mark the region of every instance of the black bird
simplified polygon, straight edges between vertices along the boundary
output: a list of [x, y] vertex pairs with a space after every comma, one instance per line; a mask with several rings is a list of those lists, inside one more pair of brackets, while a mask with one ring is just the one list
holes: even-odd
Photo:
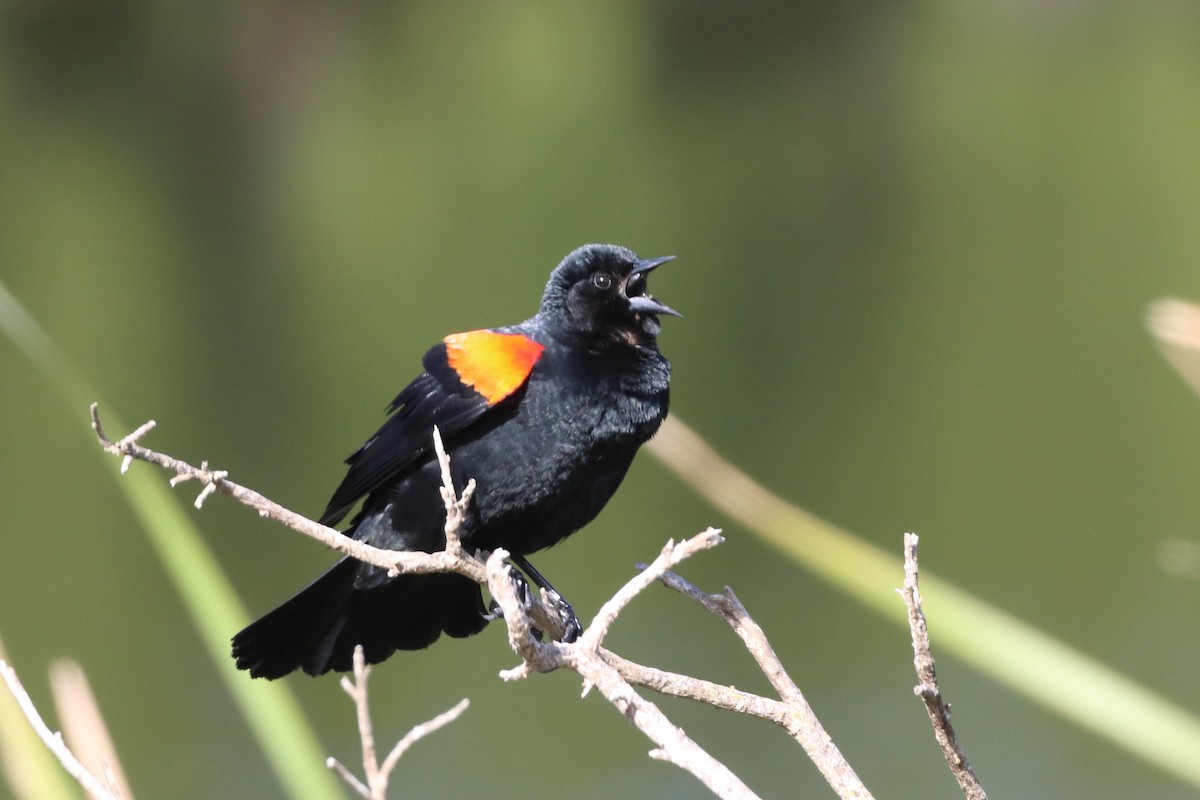
[[[346, 534], [383, 549], [433, 552], [444, 549], [445, 511], [439, 495], [440, 469], [432, 450], [432, 429], [436, 424], [452, 457], [452, 474], [458, 491], [472, 477], [478, 485], [459, 536], [466, 551], [505, 549], [534, 583], [554, 591], [524, 557], [558, 542], [590, 522], [614, 494], [640, 445], [652, 437], [668, 413], [670, 365], [658, 350], [659, 315], [680, 315], [646, 293], [647, 273], [672, 257], [644, 260], [622, 246], [593, 244], [574, 250], [552, 271], [536, 316], [517, 325], [450, 335], [423, 356], [424, 371], [391, 402], [388, 421], [347, 460], [350, 469], [319, 520], [335, 526], [364, 495], [365, 499]], [[381, 662], [397, 650], [425, 649], [444, 633], [461, 638], [480, 632], [490, 619], [478, 585], [463, 576], [442, 574], [403, 575], [389, 579], [386, 570], [345, 557], [307, 587], [233, 637], [233, 657], [253, 677], [278, 678], [299, 668], [311, 675], [351, 669], [354, 646], [362, 644], [368, 663]], [[579, 634], [579, 623], [564, 600], [569, 639]]]

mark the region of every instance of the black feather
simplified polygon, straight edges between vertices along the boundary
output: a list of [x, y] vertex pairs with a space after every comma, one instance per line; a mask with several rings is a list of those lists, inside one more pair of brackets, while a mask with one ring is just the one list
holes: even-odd
[[[469, 477], [478, 484], [459, 535], [468, 552], [504, 547], [517, 558], [557, 543], [591, 521], [617, 490], [638, 448], [655, 433], [668, 411], [670, 366], [657, 347], [658, 320], [648, 309], [668, 309], [645, 295], [645, 275], [658, 264], [640, 260], [629, 250], [609, 245], [588, 245], [569, 254], [551, 274], [538, 313], [528, 321], [493, 332], [522, 335], [539, 345], [535, 364], [521, 385], [512, 389], [511, 375], [500, 376], [505, 395], [493, 403], [462, 381], [449, 361], [445, 342], [430, 349], [423, 358], [424, 371], [397, 395], [381, 428], [346, 460], [350, 467], [320, 520], [335, 525], [362, 499], [362, 507], [346, 531], [351, 537], [388, 550], [435, 552], [444, 548], [445, 511], [440, 497], [441, 469], [432, 455], [432, 429], [438, 426], [452, 458], [452, 476], [459, 492]], [[276, 678], [300, 668], [310, 674], [350, 669], [354, 647], [361, 644], [370, 663], [381, 661], [397, 650], [421, 649], [445, 634], [459, 638], [479, 632], [488, 621], [479, 587], [461, 576], [436, 574], [388, 577], [386, 570], [344, 558], [301, 592], [233, 637], [233, 652], [239, 666], [257, 677]]]

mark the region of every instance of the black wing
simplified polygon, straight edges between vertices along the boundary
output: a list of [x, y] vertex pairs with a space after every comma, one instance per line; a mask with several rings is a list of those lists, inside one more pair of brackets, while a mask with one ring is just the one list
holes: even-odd
[[465, 429], [491, 407], [488, 400], [473, 388], [464, 384], [448, 362], [445, 342], [428, 350], [423, 359], [424, 372], [403, 389], [387, 408], [391, 416], [380, 429], [347, 459], [350, 469], [329, 502], [319, 522], [326, 525], [336, 525], [360, 498], [374, 490], [432, 451], [432, 429], [436, 425], [445, 439]]

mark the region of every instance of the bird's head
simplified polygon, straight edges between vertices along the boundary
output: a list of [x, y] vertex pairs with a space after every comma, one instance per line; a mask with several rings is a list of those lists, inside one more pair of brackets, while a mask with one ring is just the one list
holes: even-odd
[[660, 329], [658, 315], [682, 316], [647, 293], [647, 275], [655, 268], [674, 257], [670, 256], [651, 259], [641, 259], [632, 251], [616, 245], [593, 244], [583, 246], [568, 254], [552, 272], [542, 300], [539, 315], [569, 335], [594, 340], [610, 340], [635, 344], [652, 343]]

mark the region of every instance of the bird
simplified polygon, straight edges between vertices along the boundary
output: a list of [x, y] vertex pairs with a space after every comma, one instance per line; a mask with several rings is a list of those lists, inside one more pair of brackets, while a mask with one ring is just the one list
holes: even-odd
[[[592, 522], [620, 485], [639, 447], [653, 436], [668, 413], [671, 366], [658, 347], [660, 316], [682, 316], [647, 293], [647, 275], [674, 257], [642, 259], [624, 246], [591, 243], [573, 250], [552, 270], [535, 315], [520, 324], [451, 334], [424, 354], [421, 373], [396, 396], [380, 429], [345, 460], [349, 467], [319, 521], [335, 527], [362, 501], [345, 534], [385, 550], [436, 552], [445, 548], [441, 469], [432, 448], [435, 425], [452, 457], [451, 475], [457, 492], [472, 478], [477, 485], [458, 533], [466, 553], [508, 550], [511, 563], [558, 601], [567, 623], [563, 641], [576, 639], [582, 629], [572, 608], [526, 557], [557, 543]], [[398, 650], [423, 650], [444, 635], [458, 639], [479, 633], [498, 612], [496, 604], [485, 606], [479, 585], [458, 574], [388, 574], [387, 570], [346, 556], [288, 600], [238, 632], [231, 641], [236, 666], [257, 678], [276, 679], [298, 670], [313, 676], [352, 669], [354, 649], [361, 644], [367, 663], [379, 663]]]

